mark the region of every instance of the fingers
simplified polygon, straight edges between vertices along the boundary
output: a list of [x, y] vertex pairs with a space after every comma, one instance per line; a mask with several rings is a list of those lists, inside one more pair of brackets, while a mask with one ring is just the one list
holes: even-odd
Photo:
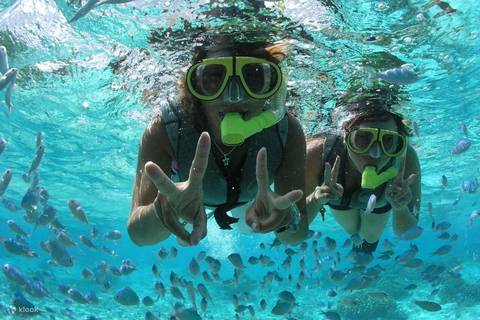
[[408, 186], [416, 179], [417, 175], [415, 174], [411, 174], [404, 182], [404, 186], [406, 187]]
[[396, 177], [396, 180], [403, 180], [405, 169], [406, 160], [406, 156], [402, 156], [400, 160], [399, 169], [398, 173]]
[[324, 182], [326, 185], [330, 185], [331, 183], [331, 167], [330, 163], [326, 162], [324, 166], [325, 167], [324, 176]]
[[177, 189], [173, 181], [168, 177], [166, 175], [160, 167], [156, 164], [150, 161], [145, 164], [144, 169], [147, 175], [150, 179], [155, 185], [160, 193], [168, 197], [170, 197], [176, 193]]
[[282, 196], [280, 196], [273, 200], [273, 204], [277, 210], [283, 210], [289, 208], [292, 204], [297, 202], [298, 201], [302, 198], [303, 194], [302, 190], [293, 190]]
[[171, 233], [175, 235], [183, 241], [190, 243], [190, 234], [185, 229], [183, 224], [179, 221], [177, 217], [170, 209], [168, 205], [168, 201], [166, 201], [165, 195], [159, 194], [159, 201], [161, 205], [161, 214], [157, 213], [157, 214], [164, 224], [164, 225]]
[[190, 237], [190, 241], [191, 245], [195, 246], [206, 236], [207, 232], [207, 220], [205, 212], [201, 213], [198, 213], [194, 220], [193, 225], [193, 230]]
[[189, 178], [189, 185], [196, 187], [201, 187], [203, 179], [208, 163], [208, 159], [210, 151], [211, 143], [210, 137], [207, 132], [203, 132], [200, 137], [198, 141], [195, 156], [190, 169]]
[[[273, 231], [286, 224], [290, 221], [291, 217], [289, 216], [290, 210], [291, 205], [295, 203], [301, 199], [304, 193], [300, 190], [294, 190], [273, 200], [273, 205], [275, 208], [270, 216], [262, 222], [258, 222], [257, 229], [253, 228], [256, 232], [260, 232], [264, 233]], [[287, 213], [284, 212], [287, 211]]]
[[340, 166], [341, 158], [340, 156], [337, 156], [332, 170], [331, 172], [331, 176], [332, 182], [334, 185], [337, 181], [338, 174]]
[[269, 187], [268, 175], [267, 164], [267, 152], [265, 147], [262, 147], [258, 153], [257, 155], [256, 162], [256, 174], [258, 189], [261, 192], [265, 192]]

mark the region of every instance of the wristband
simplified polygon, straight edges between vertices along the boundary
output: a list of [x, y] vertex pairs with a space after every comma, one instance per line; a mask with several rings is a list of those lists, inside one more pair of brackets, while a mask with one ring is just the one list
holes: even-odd
[[323, 207], [324, 204], [320, 204], [317, 200], [315, 196], [316, 191], [321, 188], [319, 187], [321, 186], [317, 186], [314, 191], [312, 196], [314, 203], [321, 207]]
[[281, 233], [285, 231], [291, 233], [296, 233], [299, 229], [298, 225], [300, 221], [301, 218], [299, 210], [297, 205], [295, 203], [293, 204], [292, 204], [290, 208], [290, 212], [292, 215], [292, 219], [288, 225], [277, 230], [276, 233]]

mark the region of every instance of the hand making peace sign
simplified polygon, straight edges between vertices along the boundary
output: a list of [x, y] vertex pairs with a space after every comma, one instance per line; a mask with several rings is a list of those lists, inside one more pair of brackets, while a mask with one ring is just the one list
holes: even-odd
[[[210, 136], [207, 132], [203, 132], [198, 141], [195, 156], [191, 166], [188, 180], [184, 182], [174, 183], [163, 171], [158, 165], [152, 162], [145, 163], [145, 172], [158, 189], [158, 194], [154, 202], [155, 208], [158, 216], [168, 230], [173, 234], [177, 236], [180, 244], [192, 245], [196, 245], [207, 235], [206, 214], [203, 199], [202, 181], [207, 167], [211, 144]], [[193, 230], [191, 235], [186, 229], [179, 219], [183, 219], [185, 222], [193, 224]]]
[[324, 180], [323, 184], [315, 188], [313, 196], [313, 200], [319, 205], [323, 205], [332, 200], [336, 200], [342, 196], [344, 191], [343, 186], [337, 183], [337, 179], [341, 160], [340, 156], [337, 156], [332, 170], [330, 163], [328, 162], [325, 163]]
[[258, 189], [254, 204], [247, 209], [246, 222], [256, 233], [266, 233], [277, 230], [282, 227], [285, 227], [292, 219], [291, 211], [290, 206], [301, 199], [304, 193], [300, 190], [294, 190], [289, 192], [284, 195], [279, 195], [272, 191], [269, 184], [267, 164], [267, 152], [265, 146], [257, 153], [256, 170], [256, 174]]
[[387, 187], [385, 195], [386, 200], [391, 204], [394, 209], [399, 209], [409, 204], [412, 199], [412, 193], [410, 188], [410, 184], [416, 179], [417, 175], [412, 173], [408, 178], [404, 180], [405, 166], [406, 162], [406, 158], [404, 155], [400, 160], [399, 172], [396, 177], [389, 181]]

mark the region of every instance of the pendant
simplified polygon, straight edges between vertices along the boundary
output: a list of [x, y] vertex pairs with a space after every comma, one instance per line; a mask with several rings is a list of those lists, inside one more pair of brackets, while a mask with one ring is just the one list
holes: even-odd
[[221, 161], [223, 161], [223, 164], [226, 168], [229, 164], [229, 158], [226, 156], [223, 157], [225, 158]]

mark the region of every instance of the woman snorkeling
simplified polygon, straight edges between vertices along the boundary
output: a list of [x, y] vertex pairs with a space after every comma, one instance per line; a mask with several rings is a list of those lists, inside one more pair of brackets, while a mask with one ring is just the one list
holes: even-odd
[[[285, 43], [269, 44], [265, 42], [231, 42], [232, 37], [225, 37], [196, 47], [191, 65], [180, 83], [180, 93], [177, 100], [169, 102], [159, 115], [153, 119], [144, 132], [140, 145], [128, 231], [133, 242], [140, 246], [156, 244], [174, 234], [181, 245], [195, 245], [207, 235], [207, 219], [205, 207], [212, 208], [215, 219], [221, 229], [231, 229], [234, 225], [244, 232], [266, 233], [275, 231], [278, 238], [286, 244], [297, 244], [305, 239], [308, 227], [305, 206], [305, 139], [302, 128], [296, 119], [286, 111], [285, 103], [286, 91], [286, 80], [279, 64], [285, 59], [288, 49]], [[191, 233], [185, 229], [185, 224], [193, 224], [193, 229]], [[274, 192], [269, 188], [274, 181]]]
[[309, 221], [313, 221], [319, 211], [324, 214], [324, 205], [328, 205], [336, 221], [351, 235], [356, 233], [364, 240], [360, 250], [369, 253], [374, 251], [389, 219], [391, 210], [394, 231], [398, 236], [417, 224], [421, 198], [421, 177], [419, 161], [416, 152], [408, 142], [409, 136], [409, 123], [399, 114], [392, 111], [387, 99], [383, 99], [381, 91], [376, 91], [371, 95], [342, 105], [335, 111], [345, 118], [339, 122], [340, 133], [317, 135], [307, 140], [307, 166], [306, 189], [309, 195], [307, 199], [307, 209]]

